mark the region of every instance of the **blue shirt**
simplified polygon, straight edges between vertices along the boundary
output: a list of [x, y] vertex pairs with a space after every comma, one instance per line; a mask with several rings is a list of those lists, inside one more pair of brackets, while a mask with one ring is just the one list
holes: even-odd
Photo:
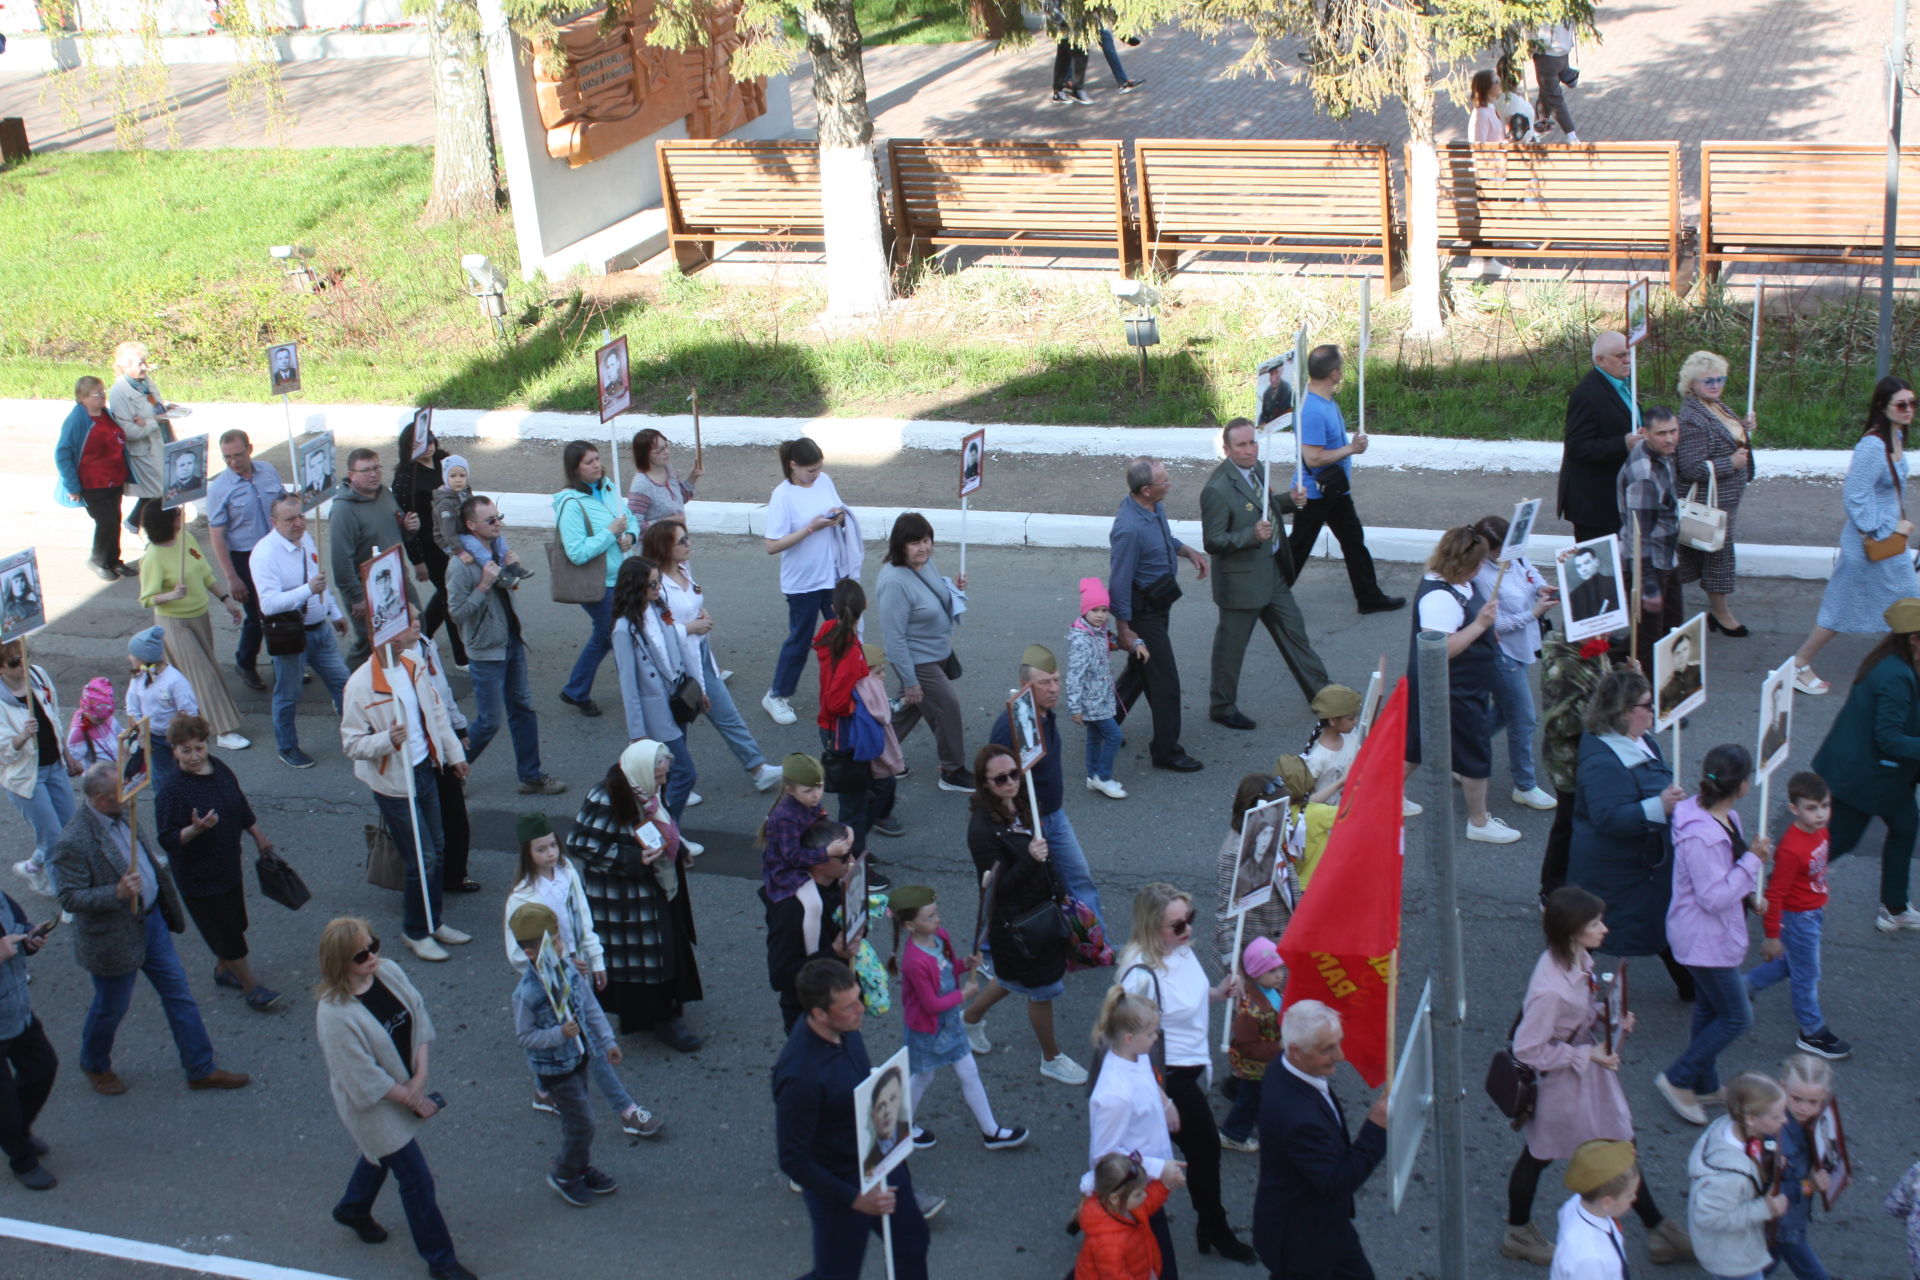
[[[1063, 772], [1060, 741], [1055, 712], [1047, 709], [1040, 714], [1040, 731], [1046, 754], [1033, 766], [1031, 773], [1039, 810], [1043, 816], [1059, 811], [1063, 807], [1064, 797]], [[1012, 748], [1014, 744], [1008, 714], [1004, 709], [995, 719], [989, 735], [988, 742]], [[1023, 813], [1027, 807], [1024, 794], [1015, 802]]]
[[210, 528], [221, 528], [229, 551], [248, 552], [273, 528], [270, 513], [271, 506], [284, 490], [276, 469], [264, 461], [254, 460], [252, 478], [243, 478], [229, 467], [211, 479], [205, 501]]
[[1134, 616], [1133, 600], [1136, 589], [1176, 574], [1177, 552], [1185, 547], [1173, 536], [1162, 504], [1156, 503], [1149, 513], [1130, 494], [1122, 499], [1110, 532], [1110, 564], [1109, 587], [1111, 611], [1115, 617], [1130, 620]]
[[1596, 365], [1595, 367], [1613, 387], [1631, 414], [1634, 414], [1637, 422], [1637, 414], [1632, 396], [1632, 388], [1628, 380], [1622, 379], [1610, 374]]
[[[1305, 395], [1301, 413], [1301, 444], [1329, 450], [1345, 447], [1349, 441], [1341, 411], [1333, 400], [1310, 391]], [[1312, 468], [1305, 467], [1304, 487], [1310, 501], [1323, 497]], [[1350, 456], [1341, 459], [1337, 465], [1350, 476], [1352, 461]]]
[[838, 1044], [820, 1037], [804, 1017], [795, 1026], [773, 1069], [772, 1086], [776, 1109], [776, 1131], [779, 1166], [790, 1179], [829, 1202], [850, 1207], [859, 1193], [858, 1147], [853, 1092], [872, 1070], [860, 1032], [845, 1032]]

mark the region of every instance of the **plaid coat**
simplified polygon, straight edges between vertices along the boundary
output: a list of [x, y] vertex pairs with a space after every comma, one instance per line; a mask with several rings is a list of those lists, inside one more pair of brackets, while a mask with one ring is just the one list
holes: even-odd
[[[669, 898], [652, 869], [641, 862], [642, 848], [630, 831], [618, 829], [604, 784], [596, 784], [586, 795], [566, 842], [566, 853], [581, 876], [595, 931], [603, 946], [609, 981], [647, 984], [674, 981], [678, 951], [674, 931], [678, 927]], [[679, 876], [680, 895], [689, 893], [688, 862], [675, 827], [662, 808], [648, 814], [666, 835], [671, 858]], [[690, 900], [685, 915], [689, 943], [695, 943]]]

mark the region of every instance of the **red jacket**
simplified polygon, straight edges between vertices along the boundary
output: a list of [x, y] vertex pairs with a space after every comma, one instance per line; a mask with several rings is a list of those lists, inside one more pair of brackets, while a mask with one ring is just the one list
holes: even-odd
[[903, 941], [899, 955], [898, 966], [902, 987], [902, 1002], [905, 1025], [910, 1030], [930, 1034], [938, 1031], [939, 1015], [961, 1003], [965, 998], [960, 985], [969, 967], [969, 962], [957, 959], [951, 938], [945, 928], [939, 928], [937, 936], [948, 961], [954, 967], [956, 988], [946, 995], [939, 994], [940, 977], [938, 960], [910, 940]]
[[1130, 1222], [1115, 1218], [1092, 1194], [1085, 1198], [1078, 1215], [1084, 1240], [1073, 1271], [1074, 1280], [1151, 1280], [1162, 1272], [1161, 1251], [1149, 1225], [1149, 1218], [1163, 1206], [1170, 1192], [1158, 1179], [1149, 1183], [1145, 1203], [1134, 1211]]
[[840, 718], [851, 715], [855, 685], [870, 672], [860, 643], [856, 641], [849, 646], [845, 655], [835, 662], [825, 642], [826, 633], [836, 624], [828, 622], [822, 624], [814, 639], [814, 648], [819, 664], [821, 688], [820, 705], [816, 721], [819, 728], [831, 732], [835, 731]]
[[1780, 937], [1782, 911], [1804, 912], [1823, 908], [1827, 904], [1828, 892], [1826, 877], [1829, 841], [1825, 829], [1811, 834], [1792, 824], [1782, 834], [1776, 848], [1773, 871], [1766, 887], [1767, 909], [1762, 922], [1766, 938]]

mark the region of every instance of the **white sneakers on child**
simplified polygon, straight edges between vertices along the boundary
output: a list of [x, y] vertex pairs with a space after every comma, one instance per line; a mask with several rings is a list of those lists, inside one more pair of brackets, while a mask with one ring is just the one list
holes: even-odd
[[1086, 1083], [1088, 1076], [1087, 1070], [1067, 1055], [1063, 1053], [1053, 1058], [1044, 1059], [1039, 1073], [1050, 1080], [1069, 1085], [1082, 1085]]

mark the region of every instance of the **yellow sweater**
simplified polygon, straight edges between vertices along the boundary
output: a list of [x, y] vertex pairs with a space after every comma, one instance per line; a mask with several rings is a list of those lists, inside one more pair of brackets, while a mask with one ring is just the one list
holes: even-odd
[[140, 603], [162, 617], [191, 618], [206, 614], [216, 582], [214, 571], [194, 537], [183, 529], [179, 535], [185, 542], [186, 552], [185, 595], [177, 600], [156, 604], [155, 597], [182, 585], [180, 544], [150, 547], [140, 560]]

